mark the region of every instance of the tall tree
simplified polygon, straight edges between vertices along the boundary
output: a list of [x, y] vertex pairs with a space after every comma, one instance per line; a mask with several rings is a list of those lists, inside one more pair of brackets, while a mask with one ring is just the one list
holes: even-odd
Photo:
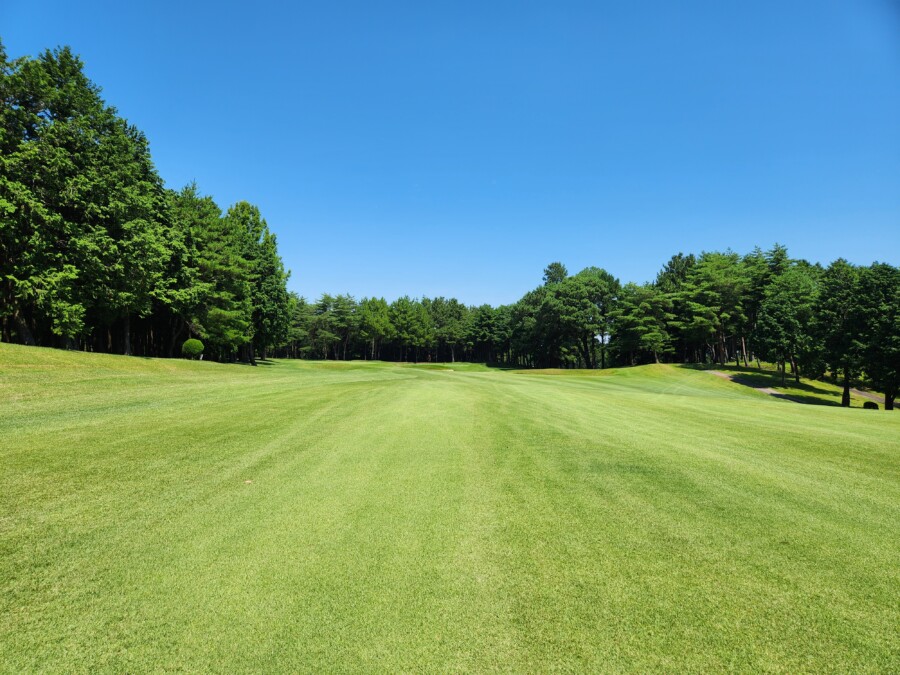
[[369, 347], [368, 358], [375, 359], [381, 358], [381, 346], [384, 341], [390, 339], [394, 332], [390, 317], [390, 308], [384, 298], [365, 298], [359, 302], [359, 327], [360, 335]]
[[458, 348], [465, 344], [467, 307], [454, 298], [448, 299], [439, 297], [427, 302], [426, 306], [430, 314], [437, 346], [439, 351], [449, 352], [451, 362], [455, 362]]
[[389, 312], [394, 338], [399, 349], [399, 360], [408, 362], [412, 348], [414, 360], [418, 360], [419, 349], [428, 345], [433, 338], [433, 330], [430, 317], [422, 303], [407, 296], [403, 296], [392, 303]]
[[568, 272], [565, 266], [560, 262], [551, 262], [545, 269], [543, 273], [543, 281], [546, 286], [558, 284], [567, 278]]
[[2, 293], [10, 310], [4, 323], [12, 323], [23, 341], [34, 342], [35, 333], [47, 331], [70, 341], [86, 332], [88, 315], [96, 322], [123, 321], [123, 351], [130, 353], [130, 320], [133, 314], [147, 314], [160, 285], [169, 252], [161, 221], [164, 199], [161, 183], [150, 160], [146, 139], [100, 99], [99, 90], [84, 74], [82, 62], [67, 48], [44, 52], [37, 59], [8, 62], [4, 54], [0, 71], [0, 88], [4, 103], [0, 118], [3, 151], [0, 178], [0, 238]]
[[250, 342], [253, 334], [253, 303], [252, 299], [253, 261], [248, 261], [244, 256], [247, 246], [247, 230], [240, 218], [217, 216], [218, 208], [210, 198], [199, 198], [198, 212], [191, 235], [196, 249], [196, 259], [200, 277], [209, 287], [196, 317], [195, 327], [199, 335], [208, 342], [214, 355], [222, 359], [233, 359], [236, 351]]
[[627, 354], [629, 364], [634, 365], [636, 361], [636, 354], [645, 353], [651, 355], [654, 362], [659, 363], [660, 357], [673, 352], [672, 340], [669, 330], [670, 323], [674, 318], [672, 311], [672, 296], [653, 284], [640, 285], [629, 283], [622, 288], [617, 306], [613, 313], [613, 345], [618, 354]]
[[862, 365], [875, 387], [884, 391], [884, 406], [886, 410], [893, 410], [896, 397], [900, 388], [900, 269], [885, 263], [876, 263], [860, 270], [854, 306], [854, 310], [859, 328], [858, 345]]
[[785, 385], [785, 364], [790, 363], [797, 383], [799, 383], [801, 364], [805, 367], [814, 361], [819, 351], [813, 324], [818, 291], [816, 276], [808, 266], [796, 265], [787, 269], [773, 279], [766, 289], [759, 313], [756, 335], [756, 341], [765, 358], [777, 362], [781, 372], [782, 387]]
[[816, 310], [816, 326], [823, 345], [824, 358], [833, 375], [841, 377], [843, 385], [842, 406], [849, 407], [851, 379], [857, 375], [861, 366], [861, 333], [860, 316], [855, 307], [858, 292], [859, 274], [858, 270], [844, 259], [837, 259], [825, 270], [820, 281], [820, 288]]
[[745, 270], [736, 254], [728, 253], [703, 253], [689, 273], [680, 295], [687, 312], [679, 325], [688, 338], [705, 345], [714, 362], [723, 363], [729, 360], [728, 343], [732, 342], [732, 352], [736, 354], [734, 339], [740, 327], [746, 320], [742, 306], [747, 283]]
[[332, 326], [335, 333], [338, 337], [341, 350], [341, 359], [346, 361], [350, 344], [357, 334], [359, 327], [359, 319], [356, 302], [353, 297], [347, 294], [342, 294], [335, 297], [332, 307]]

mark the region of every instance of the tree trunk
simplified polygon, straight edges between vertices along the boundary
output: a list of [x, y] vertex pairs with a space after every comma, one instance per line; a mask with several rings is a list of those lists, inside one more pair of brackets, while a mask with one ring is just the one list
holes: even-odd
[[779, 363], [781, 374], [781, 387], [786, 387], [786, 365], [784, 359]]
[[744, 363], [744, 368], [748, 367], [747, 352], [746, 340], [744, 336], [742, 336], [741, 339], [742, 351]]
[[16, 326], [19, 337], [25, 345], [34, 346], [36, 345], [32, 332], [26, 321], [18, 311], [14, 315], [14, 322]]
[[896, 390], [886, 390], [885, 394], [884, 403], [884, 410], [893, 410], [895, 401], [896, 394]]
[[592, 366], [590, 357], [590, 353], [587, 338], [582, 335], [580, 348], [582, 352], [582, 358], [584, 362], [586, 368], [590, 369]]
[[172, 336], [168, 350], [168, 355], [170, 358], [174, 356], [175, 347], [177, 343], [178, 339], [182, 333], [184, 329], [184, 325], [182, 321], [176, 318], [175, 320], [175, 324], [177, 327], [177, 331], [173, 330]]
[[843, 390], [841, 404], [842, 407], [850, 407], [850, 382], [849, 371], [846, 366], [844, 369], [844, 377]]
[[791, 355], [792, 372], [793, 372], [796, 384], [800, 385], [800, 378], [799, 367], [796, 360], [795, 356]]
[[131, 330], [130, 315], [126, 314], [124, 318], [123, 329], [123, 336], [124, 342], [123, 355], [132, 355], [131, 336]]

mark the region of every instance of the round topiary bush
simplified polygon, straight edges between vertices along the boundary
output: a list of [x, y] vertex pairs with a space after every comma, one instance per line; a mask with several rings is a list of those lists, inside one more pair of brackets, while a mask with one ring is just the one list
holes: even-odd
[[863, 405], [864, 410], [865, 409], [869, 409], [878, 410], [879, 406], [877, 402], [871, 401], [865, 401]]
[[201, 355], [204, 350], [204, 345], [200, 340], [191, 338], [185, 341], [182, 347], [182, 353], [186, 358], [195, 359]]

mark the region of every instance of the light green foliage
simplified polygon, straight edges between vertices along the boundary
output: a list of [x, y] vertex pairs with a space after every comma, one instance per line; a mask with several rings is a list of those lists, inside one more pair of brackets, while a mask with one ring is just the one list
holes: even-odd
[[0, 345], [0, 462], [5, 474], [0, 506], [0, 664], [9, 672], [297, 672], [548, 672], [896, 672], [900, 666], [900, 546], [900, 413], [793, 404], [704, 372], [667, 365], [584, 371], [508, 372], [472, 364], [394, 365], [379, 363], [282, 361], [256, 369], [216, 363], [117, 357]]
[[190, 359], [194, 359], [200, 356], [204, 350], [204, 346], [202, 342], [194, 338], [192, 338], [185, 341], [182, 346], [182, 355]]

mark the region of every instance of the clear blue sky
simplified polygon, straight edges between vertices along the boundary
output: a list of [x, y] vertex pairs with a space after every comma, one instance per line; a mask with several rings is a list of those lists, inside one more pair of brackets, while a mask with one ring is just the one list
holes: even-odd
[[737, 2], [357, 2], [279, 3], [257, 2], [94, 2], [2, 0], [0, 35], [12, 57], [67, 43], [80, 55], [108, 101], [148, 135], [158, 169], [170, 188], [195, 180], [224, 207], [243, 198], [258, 205], [278, 238], [294, 290], [313, 298], [325, 291], [369, 295], [447, 295], [474, 304], [512, 302], [539, 283], [543, 266], [559, 259], [573, 272], [591, 264], [604, 267], [624, 280], [649, 281], [672, 253], [785, 243], [795, 256], [826, 262], [841, 255], [855, 262], [900, 262], [900, 5], [892, 0]]

